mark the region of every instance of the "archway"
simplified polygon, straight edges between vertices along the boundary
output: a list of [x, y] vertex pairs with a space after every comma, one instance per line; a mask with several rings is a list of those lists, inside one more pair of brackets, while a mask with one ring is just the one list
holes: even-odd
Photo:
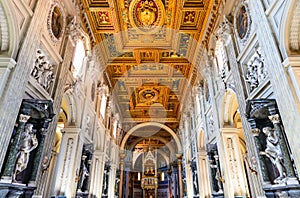
[[126, 134], [122, 140], [120, 147], [120, 150], [123, 151], [124, 151], [125, 145], [130, 135], [131, 135], [137, 130], [147, 126], [154, 126], [163, 129], [169, 133], [171, 134], [171, 135], [174, 139], [177, 146], [177, 153], [182, 153], [182, 146], [179, 138], [173, 130], [167, 126], [160, 123], [154, 122], [149, 122], [145, 123], [139, 124], [130, 129]]

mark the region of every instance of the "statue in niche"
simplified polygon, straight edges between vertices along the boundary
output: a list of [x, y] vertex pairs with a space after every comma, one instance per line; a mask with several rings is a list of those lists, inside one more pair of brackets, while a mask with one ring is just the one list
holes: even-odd
[[217, 167], [217, 171], [215, 177], [215, 178], [217, 182], [217, 187], [218, 185], [219, 192], [222, 191], [222, 187], [221, 183], [223, 180], [220, 173], [219, 169]]
[[195, 193], [195, 195], [197, 195], [199, 190], [198, 189], [198, 180], [197, 175], [197, 171], [196, 168], [193, 172], [193, 185]]
[[80, 177], [79, 185], [79, 189], [82, 191], [85, 190], [83, 189], [85, 180], [88, 178], [89, 174], [89, 172], [84, 162], [83, 165]]
[[282, 151], [280, 147], [279, 140], [278, 136], [274, 133], [274, 130], [270, 127], [264, 127], [262, 131], [267, 136], [266, 141], [266, 147], [265, 151], [260, 152], [261, 155], [264, 155], [268, 157], [277, 170], [279, 175], [275, 180], [274, 178], [274, 183], [278, 183], [277, 184], [285, 182], [286, 176], [286, 172], [285, 168], [283, 164], [283, 156]]
[[21, 137], [19, 148], [19, 150], [17, 154], [17, 158], [13, 175], [13, 181], [16, 181], [16, 176], [20, 173], [26, 169], [29, 161], [30, 152], [34, 150], [38, 145], [38, 141], [33, 131], [33, 126], [32, 124], [28, 124], [25, 126], [25, 130], [22, 132]]

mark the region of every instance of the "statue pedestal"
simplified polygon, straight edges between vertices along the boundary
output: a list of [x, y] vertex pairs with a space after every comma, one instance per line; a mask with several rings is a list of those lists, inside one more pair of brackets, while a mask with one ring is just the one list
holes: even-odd
[[222, 191], [218, 191], [220, 192], [213, 192], [212, 195], [213, 198], [224, 198], [224, 192]]
[[85, 192], [77, 191], [76, 196], [76, 198], [88, 198], [89, 193], [87, 192]]
[[29, 187], [24, 184], [12, 183], [4, 183], [0, 182], [0, 197], [17, 197], [30, 198], [33, 196], [34, 192], [34, 191], [36, 187]]

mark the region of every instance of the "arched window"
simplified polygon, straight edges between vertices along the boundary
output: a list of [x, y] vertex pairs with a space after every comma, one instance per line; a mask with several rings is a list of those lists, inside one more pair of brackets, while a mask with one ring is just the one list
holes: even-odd
[[76, 46], [75, 51], [73, 59], [73, 64], [74, 68], [73, 72], [73, 76], [76, 77], [80, 76], [82, 71], [83, 62], [85, 55], [85, 49], [84, 44], [82, 40], [78, 40]]

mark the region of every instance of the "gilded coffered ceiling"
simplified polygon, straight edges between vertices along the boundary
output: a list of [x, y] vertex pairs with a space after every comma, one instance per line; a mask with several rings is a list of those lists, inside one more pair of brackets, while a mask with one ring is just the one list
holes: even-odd
[[99, 55], [105, 62], [105, 73], [110, 87], [122, 117], [123, 123], [131, 125], [148, 121], [157, 121], [165, 124], [173, 129], [178, 128], [181, 115], [181, 105], [186, 98], [186, 94], [200, 75], [195, 66], [195, 61], [205, 46], [213, 28], [221, 1], [215, 0], [81, 0], [81, 18], [90, 37], [93, 46], [100, 46], [101, 51]]

